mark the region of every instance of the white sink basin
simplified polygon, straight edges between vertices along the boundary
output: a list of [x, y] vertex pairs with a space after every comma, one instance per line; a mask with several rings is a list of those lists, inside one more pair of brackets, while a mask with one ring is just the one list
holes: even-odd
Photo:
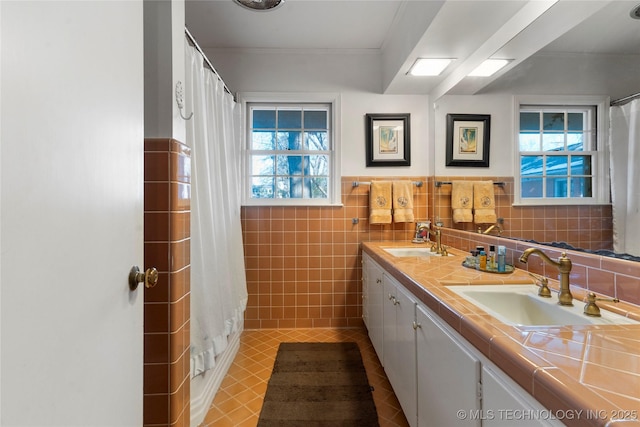
[[592, 317], [583, 314], [584, 303], [574, 299], [574, 306], [562, 306], [557, 303], [557, 296], [554, 292], [551, 298], [543, 298], [537, 295], [538, 287], [534, 285], [471, 285], [469, 286], [448, 286], [447, 288], [454, 292], [503, 322], [509, 324], [523, 326], [592, 325], [638, 324], [636, 321], [606, 310], [601, 310], [601, 317]]
[[[430, 246], [428, 247], [419, 247], [389, 248], [381, 248], [390, 254], [396, 257], [420, 257], [443, 256], [431, 251]], [[448, 254], [448, 256], [453, 256], [452, 254]]]

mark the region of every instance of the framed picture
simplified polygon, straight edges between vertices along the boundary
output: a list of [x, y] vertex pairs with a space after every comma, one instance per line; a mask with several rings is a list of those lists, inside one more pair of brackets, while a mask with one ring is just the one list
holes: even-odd
[[446, 143], [446, 166], [489, 167], [490, 127], [490, 115], [458, 114], [447, 114]]
[[410, 114], [366, 114], [366, 166], [410, 166]]

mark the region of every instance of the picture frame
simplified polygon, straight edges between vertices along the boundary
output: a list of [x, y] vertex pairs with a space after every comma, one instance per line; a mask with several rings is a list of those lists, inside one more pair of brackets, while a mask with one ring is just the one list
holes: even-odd
[[470, 114], [447, 114], [446, 133], [446, 166], [489, 167], [490, 129], [490, 115]]
[[366, 166], [410, 166], [410, 114], [366, 114], [366, 126], [365, 130], [366, 140]]

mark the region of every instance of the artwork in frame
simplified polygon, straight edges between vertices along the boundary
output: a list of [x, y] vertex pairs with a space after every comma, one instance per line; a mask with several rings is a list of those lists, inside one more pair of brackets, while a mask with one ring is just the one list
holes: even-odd
[[490, 115], [466, 114], [447, 114], [446, 141], [446, 166], [489, 167], [490, 127]]
[[366, 114], [366, 166], [410, 166], [410, 114]]

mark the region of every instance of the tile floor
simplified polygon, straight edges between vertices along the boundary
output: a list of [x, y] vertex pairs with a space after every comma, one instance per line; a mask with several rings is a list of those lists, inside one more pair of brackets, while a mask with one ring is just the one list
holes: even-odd
[[252, 427], [256, 426], [279, 343], [284, 342], [329, 342], [352, 341], [358, 342], [370, 383], [374, 388], [373, 395], [381, 427], [409, 427], [406, 419], [369, 339], [365, 329], [314, 329], [289, 329], [247, 330], [242, 333], [239, 352], [223, 381], [201, 427]]

